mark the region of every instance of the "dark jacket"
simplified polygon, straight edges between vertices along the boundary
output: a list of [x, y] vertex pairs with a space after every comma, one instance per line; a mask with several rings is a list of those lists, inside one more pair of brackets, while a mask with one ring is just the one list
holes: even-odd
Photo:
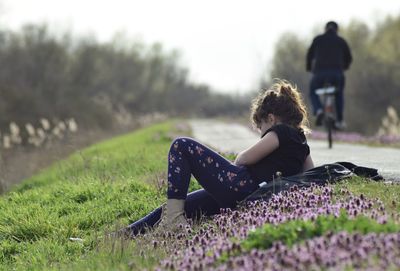
[[316, 72], [320, 71], [333, 70], [338, 70], [342, 71], [348, 69], [352, 61], [352, 57], [349, 46], [345, 40], [332, 31], [328, 31], [323, 34], [315, 37], [307, 53], [306, 64], [306, 70]]

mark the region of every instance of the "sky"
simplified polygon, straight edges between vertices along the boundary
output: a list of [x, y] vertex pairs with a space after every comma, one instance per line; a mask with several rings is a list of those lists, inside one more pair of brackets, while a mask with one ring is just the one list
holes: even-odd
[[245, 93], [258, 87], [259, 80], [268, 69], [276, 42], [285, 32], [294, 32], [311, 41], [317, 30], [321, 30], [327, 21], [334, 20], [341, 25], [345, 25], [355, 18], [373, 26], [388, 15], [400, 15], [400, 0], [336, 0], [332, 1], [314, 0], [281, 0], [277, 1], [257, 0], [130, 0], [0, 0], [0, 25], [9, 29], [17, 30], [23, 25], [29, 23], [48, 23], [53, 31], [70, 31], [78, 36], [93, 35], [100, 41], [109, 41], [118, 33], [123, 33], [129, 39], [139, 39], [147, 43], [161, 42], [167, 50], [178, 49], [182, 55], [182, 65], [189, 68], [191, 81], [208, 84], [217, 91], [235, 93]]

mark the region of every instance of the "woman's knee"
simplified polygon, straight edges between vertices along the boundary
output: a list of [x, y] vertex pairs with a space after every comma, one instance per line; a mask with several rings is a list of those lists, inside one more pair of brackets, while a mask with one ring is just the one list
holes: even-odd
[[177, 137], [179, 138], [175, 138], [171, 145], [170, 149], [176, 151], [181, 150], [186, 146], [192, 141], [192, 139], [187, 137]]

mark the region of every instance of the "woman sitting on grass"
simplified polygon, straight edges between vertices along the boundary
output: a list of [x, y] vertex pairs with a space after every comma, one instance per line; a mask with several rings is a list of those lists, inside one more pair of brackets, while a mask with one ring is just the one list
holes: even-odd
[[[251, 119], [253, 124], [260, 131], [261, 139], [252, 146], [238, 154], [234, 162], [229, 161], [214, 151], [191, 138], [182, 137], [174, 140], [171, 146], [168, 157], [168, 184], [166, 210], [160, 225], [168, 230], [176, 230], [180, 224], [186, 224], [186, 218], [198, 218], [200, 214], [209, 216], [218, 213], [221, 208], [234, 208], [237, 204], [257, 189], [260, 183], [272, 181], [278, 171], [284, 176], [294, 175], [314, 167], [305, 135], [308, 130], [306, 109], [299, 92], [294, 86], [285, 81], [278, 81], [269, 89], [259, 94], [251, 106]], [[131, 234], [135, 235], [144, 231], [146, 227], [152, 227], [159, 222], [163, 208], [160, 207], [142, 219], [132, 224], [126, 229]], [[204, 188], [188, 194], [188, 190], [191, 174], [195, 177], [199, 184]]]

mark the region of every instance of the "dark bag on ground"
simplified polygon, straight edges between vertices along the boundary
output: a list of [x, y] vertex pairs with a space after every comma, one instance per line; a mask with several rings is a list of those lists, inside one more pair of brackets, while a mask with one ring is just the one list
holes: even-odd
[[380, 174], [379, 176], [377, 169], [358, 166], [349, 162], [335, 162], [337, 163], [327, 164], [313, 168], [309, 170], [299, 174], [287, 177], [278, 177], [273, 181], [261, 184], [257, 190], [245, 198], [243, 201], [268, 200], [273, 196], [271, 195], [290, 189], [290, 187], [296, 186], [300, 188], [306, 187], [310, 187], [313, 183], [317, 185], [324, 185], [328, 183], [335, 183], [352, 176], [356, 176], [365, 177], [376, 181], [384, 179]]

